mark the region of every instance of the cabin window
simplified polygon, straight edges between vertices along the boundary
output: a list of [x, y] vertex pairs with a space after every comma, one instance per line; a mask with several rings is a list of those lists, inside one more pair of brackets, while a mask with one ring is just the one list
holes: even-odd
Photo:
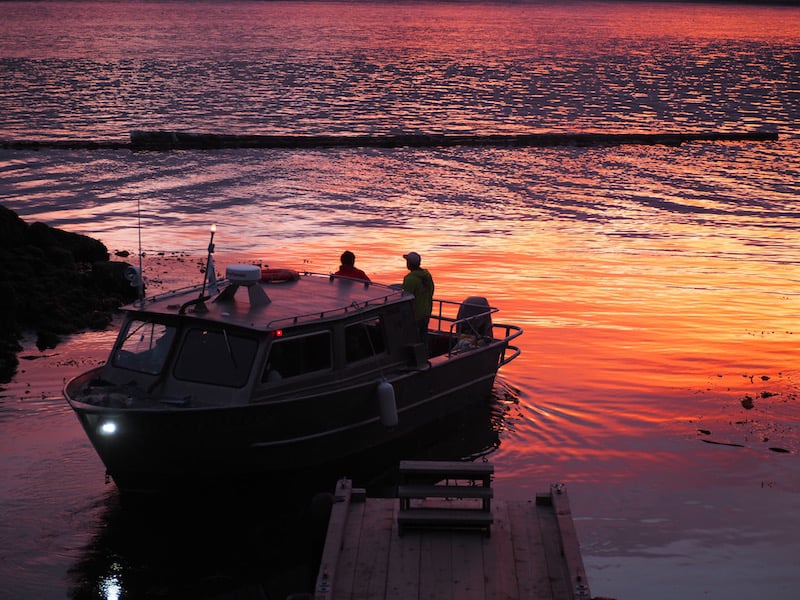
[[231, 387], [242, 387], [248, 382], [258, 345], [256, 339], [229, 332], [225, 330], [211, 330], [198, 328], [188, 330], [180, 350], [174, 371], [175, 378], [189, 381]]
[[170, 348], [175, 337], [176, 328], [159, 323], [150, 321], [133, 320], [128, 323], [126, 331], [121, 343], [112, 357], [112, 364], [118, 367], [155, 375], [161, 372], [166, 362]]
[[385, 352], [385, 345], [384, 330], [381, 318], [373, 318], [373, 319], [362, 321], [345, 327], [345, 343], [346, 361], [349, 363], [359, 361]]
[[280, 339], [273, 341], [262, 378], [262, 382], [272, 382], [313, 372], [330, 369], [332, 364], [331, 353], [331, 334], [327, 331], [310, 335]]

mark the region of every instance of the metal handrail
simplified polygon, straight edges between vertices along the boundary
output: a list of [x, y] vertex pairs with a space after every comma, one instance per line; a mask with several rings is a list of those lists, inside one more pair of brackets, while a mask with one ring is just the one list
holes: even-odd
[[[501, 367], [509, 363], [515, 359], [521, 354], [521, 349], [516, 346], [507, 345], [504, 349], [501, 357], [498, 364], [498, 367]], [[510, 356], [506, 356], [506, 352], [510, 350], [514, 352]]]
[[[289, 317], [283, 317], [269, 322], [264, 326], [268, 329], [279, 328], [280, 323], [286, 326], [291, 325], [295, 325], [306, 320], [322, 319], [367, 309], [376, 306], [384, 305], [402, 296], [404, 292], [401, 290], [395, 289], [373, 282], [368, 282], [364, 285], [371, 287], [387, 287], [387, 293], [383, 295], [358, 303], [354, 303], [332, 309], [326, 311], [305, 313]], [[301, 275], [323, 278], [334, 279], [347, 279], [328, 274], [329, 275], [307, 271]]]
[[[438, 311], [432, 311], [431, 320], [437, 321], [438, 325], [436, 329], [437, 331], [454, 335], [455, 329], [458, 325], [463, 324], [472, 319], [477, 319], [485, 316], [489, 316], [494, 313], [499, 312], [499, 308], [489, 307], [489, 310], [482, 313], [471, 315], [467, 318], [460, 319], [445, 315], [443, 309], [444, 305], [456, 307], [455, 311], [457, 316], [458, 310], [466, 303], [447, 300], [433, 299], [434, 306], [438, 306]], [[442, 329], [442, 322], [450, 323], [449, 331]]]
[[[459, 330], [466, 325], [478, 334], [471, 321], [491, 316], [500, 310], [495, 307], [489, 307], [488, 310], [459, 319], [445, 314], [445, 306], [454, 307], [456, 313], [466, 303], [447, 300], [434, 299], [434, 304], [437, 310], [433, 311], [431, 319], [437, 322], [436, 331], [446, 333], [450, 338], [455, 339]], [[507, 364], [516, 358], [522, 353], [519, 347], [507, 345], [510, 341], [522, 335], [523, 331], [519, 326], [497, 323], [491, 323], [492, 330], [491, 340], [506, 343], [499, 361], [499, 367]], [[448, 349], [448, 358], [452, 356], [456, 348], [452, 347]], [[496, 337], [494, 330], [502, 330], [500, 337]], [[449, 323], [448, 330], [442, 328], [443, 323]], [[507, 355], [510, 350], [511, 354]]]
[[320, 311], [301, 314], [290, 317], [284, 317], [270, 321], [265, 326], [266, 329], [270, 329], [279, 328], [279, 324], [288, 325], [295, 325], [306, 320], [311, 320], [329, 318], [335, 316], [363, 310], [376, 306], [386, 304], [401, 294], [396, 292], [356, 304], [356, 303], [345, 306], [324, 311]]
[[[521, 354], [521, 350], [519, 347], [508, 344], [508, 342], [522, 335], [523, 331], [521, 327], [513, 325], [503, 324], [493, 324], [493, 330], [495, 327], [504, 329], [505, 333], [503, 340], [506, 344], [501, 355], [498, 366], [501, 367], [509, 363], [515, 359]], [[509, 351], [513, 352], [510, 356], [506, 355]]]

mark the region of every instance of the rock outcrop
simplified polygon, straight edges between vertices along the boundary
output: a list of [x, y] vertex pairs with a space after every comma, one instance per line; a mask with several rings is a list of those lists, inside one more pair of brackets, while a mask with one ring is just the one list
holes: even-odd
[[8, 208], [0, 206], [0, 382], [8, 382], [17, 370], [20, 337], [25, 330], [35, 332], [39, 351], [55, 347], [62, 336], [88, 329], [102, 330], [110, 324], [115, 308], [135, 299], [136, 291], [125, 278], [128, 263], [110, 261], [108, 249], [99, 241], [86, 236], [60, 230], [38, 222], [29, 225]]

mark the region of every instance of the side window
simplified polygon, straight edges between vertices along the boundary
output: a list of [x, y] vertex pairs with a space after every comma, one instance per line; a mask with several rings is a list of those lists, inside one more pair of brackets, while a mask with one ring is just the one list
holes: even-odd
[[376, 318], [349, 325], [345, 327], [345, 339], [346, 361], [348, 363], [359, 361], [385, 352], [386, 348], [385, 343], [383, 322], [380, 318]]
[[331, 368], [332, 363], [331, 352], [331, 333], [327, 331], [310, 335], [273, 340], [262, 378], [262, 382], [277, 381], [284, 379]]
[[175, 335], [176, 328], [159, 323], [147, 321], [132, 320], [128, 325], [126, 333], [120, 346], [111, 359], [114, 366], [155, 375], [159, 373], [163, 368]]
[[233, 387], [241, 387], [246, 384], [250, 374], [258, 344], [256, 339], [232, 333], [225, 330], [211, 330], [195, 328], [188, 331], [176, 362], [174, 373], [176, 378], [189, 381]]

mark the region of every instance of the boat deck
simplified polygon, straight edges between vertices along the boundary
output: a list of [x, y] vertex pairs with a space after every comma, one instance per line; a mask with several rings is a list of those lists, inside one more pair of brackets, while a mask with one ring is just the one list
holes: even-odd
[[478, 499], [475, 507], [455, 508], [449, 503], [470, 502], [466, 499], [429, 498], [433, 508], [420, 508], [420, 514], [441, 510], [444, 518], [436, 523], [399, 526], [398, 518], [406, 500], [364, 498], [363, 490], [353, 489], [350, 480], [342, 479], [337, 486], [315, 590], [314, 600], [387, 600], [440, 599], [569, 600], [591, 597], [585, 574], [565, 488], [559, 484], [528, 502], [512, 502], [492, 499], [489, 509], [491, 517], [488, 521], [477, 519], [474, 528], [468, 520], [448, 524], [447, 516], [466, 511], [479, 515], [485, 511], [485, 498]]

